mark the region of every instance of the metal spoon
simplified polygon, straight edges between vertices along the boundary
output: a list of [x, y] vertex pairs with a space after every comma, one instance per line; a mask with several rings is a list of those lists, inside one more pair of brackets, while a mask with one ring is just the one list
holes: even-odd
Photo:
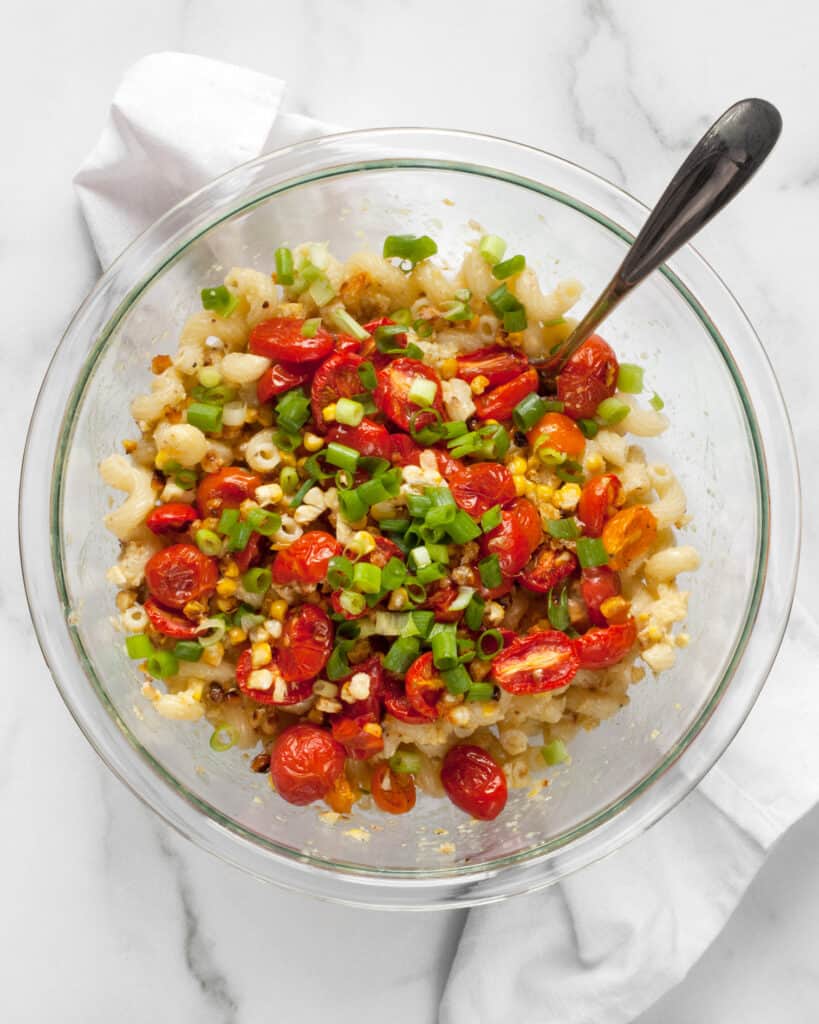
[[780, 135], [783, 122], [778, 111], [770, 102], [753, 98], [739, 101], [722, 114], [695, 146], [658, 201], [615, 274], [589, 311], [566, 340], [539, 364], [539, 369], [552, 376], [556, 375], [571, 355], [636, 286], [687, 242], [739, 192], [764, 162]]

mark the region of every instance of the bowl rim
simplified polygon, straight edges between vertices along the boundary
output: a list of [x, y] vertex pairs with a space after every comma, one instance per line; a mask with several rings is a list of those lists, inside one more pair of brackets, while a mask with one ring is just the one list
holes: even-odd
[[[25, 587], [38, 642], [63, 700], [96, 752], [136, 795], [180, 832], [221, 857], [276, 883], [342, 901], [374, 906], [402, 905], [410, 893], [420, 896], [420, 907], [480, 903], [540, 887], [603, 856], [657, 821], [683, 798], [721, 755], [747, 716], [766, 678], [784, 633], [795, 584], [799, 545], [799, 485], [793, 440], [781, 394], [759, 339], [732, 293], [703, 257], [690, 245], [661, 270], [710, 334], [733, 377], [746, 418], [755, 459], [761, 520], [757, 541], [758, 578], [748, 601], [745, 623], [719, 683], [693, 722], [653, 770], [616, 800], [548, 842], [480, 865], [419, 872], [373, 868], [304, 855], [247, 829], [183, 787], [134, 739], [119, 732], [120, 748], [101, 740], [98, 730], [78, 702], [73, 685], [61, 677], [69, 668], [56, 663], [51, 635], [55, 611], [109, 717], [125, 729], [101, 687], [67, 619], [71, 611], [60, 558], [61, 464], [70, 447], [73, 419], [94, 366], [123, 316], [154, 278], [204, 232], [192, 229], [187, 213], [204, 202], [222, 215], [207, 218], [206, 231], [275, 195], [312, 181], [383, 168], [406, 167], [464, 171], [504, 180], [566, 203], [629, 242], [634, 234], [600, 210], [529, 175], [465, 161], [462, 157], [386, 156], [336, 162], [342, 150], [401, 144], [413, 151], [462, 146], [478, 150], [487, 146], [503, 151], [504, 164], [530, 170], [521, 153], [546, 166], [552, 164], [625, 200], [632, 213], [646, 214], [646, 207], [620, 187], [568, 160], [532, 147], [487, 135], [439, 129], [370, 129], [327, 136], [279, 149], [233, 169], [181, 201], [131, 243], [105, 273], [72, 318], [50, 364], [35, 405], [24, 452], [20, 499], [20, 538]], [[786, 428], [775, 461], [781, 486], [789, 485], [797, 518], [789, 517], [793, 543], [785, 550], [771, 548], [769, 470], [756, 410], [747, 386], [720, 331], [674, 266], [686, 262], [706, 273], [723, 300], [728, 300], [756, 351], [763, 373], [754, 385], [778, 411]], [[778, 591], [777, 614], [767, 614], [774, 631], [760, 670], [727, 729], [723, 728], [711, 756], [689, 764], [650, 815], [637, 815], [628, 829], [606, 829], [638, 801], [641, 794], [671, 773], [712, 718], [728, 691], [753, 635], [753, 625], [770, 590]], [[84, 318], [141, 247], [175, 249], [133, 287], [122, 287], [119, 303], [85, 355], [60, 419], [47, 432], [40, 426], [62, 360], [66, 359], [68, 344]], [[41, 602], [43, 558], [38, 556], [33, 524], [43, 519], [32, 515], [36, 471], [47, 436], [55, 438], [49, 524], [54, 591], [49, 602]], [[143, 758], [175, 797], [242, 846], [252, 845], [277, 869], [275, 878], [253, 857], [241, 857], [187, 815], [163, 802], [158, 788], [147, 793], [126, 771], [128, 745]], [[307, 165], [311, 157], [316, 163], [307, 175], [288, 175], [237, 207], [236, 198], [254, 179], [254, 174], [292, 158]], [[363, 898], [335, 888], [337, 881], [386, 887], [386, 891]], [[572, 849], [578, 854], [556, 872], [548, 870], [549, 860]], [[317, 871], [330, 872], [334, 891], [310, 883]], [[588, 841], [606, 830], [609, 840], [601, 847]], [[775, 553], [776, 588], [767, 586]], [[515, 870], [517, 880], [512, 886], [496, 884], [501, 875], [507, 881]], [[283, 861], [293, 870], [280, 874]]]

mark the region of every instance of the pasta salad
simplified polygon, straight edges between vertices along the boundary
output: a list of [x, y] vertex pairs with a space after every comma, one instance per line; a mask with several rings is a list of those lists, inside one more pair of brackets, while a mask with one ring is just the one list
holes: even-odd
[[319, 242], [276, 250], [272, 274], [239, 267], [202, 293], [203, 309], [186, 320], [175, 355], [154, 356], [152, 389], [131, 404], [139, 433], [100, 465], [104, 481], [128, 495], [105, 519], [122, 544], [109, 578], [118, 588], [116, 624], [143, 675], [142, 692], [161, 716], [211, 723], [211, 748], [252, 750], [251, 770], [266, 773], [279, 796], [295, 805], [321, 801], [338, 815], [358, 804], [398, 815], [414, 808], [417, 790], [447, 798], [471, 816], [489, 821], [502, 812], [510, 788], [547, 786], [550, 768], [569, 759], [567, 745], [579, 729], [592, 729], [627, 704], [630, 684], [670, 668], [688, 636], [674, 629], [685, 619], [687, 596], [675, 579], [699, 564], [695, 548], [676, 545], [674, 530], [687, 522], [684, 491], [667, 465], [651, 464], [633, 438], [656, 436], [668, 426], [659, 395], [643, 402], [643, 369], [621, 362], [605, 339], [592, 335], [550, 380], [537, 367], [575, 325], [567, 315], [581, 289], [570, 280], [545, 293], [523, 255], [508, 255], [500, 237], [485, 234], [469, 246], [456, 273], [444, 270], [431, 237], [388, 236], [381, 255], [361, 253], [342, 264]]

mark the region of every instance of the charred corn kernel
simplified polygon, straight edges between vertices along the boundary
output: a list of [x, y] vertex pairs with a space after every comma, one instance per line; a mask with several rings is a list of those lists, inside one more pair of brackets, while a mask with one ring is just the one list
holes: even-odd
[[313, 685], [313, 693], [319, 696], [332, 699], [337, 697], [339, 690], [338, 686], [326, 680], [319, 679]]
[[551, 502], [555, 490], [547, 485], [538, 484], [536, 487], [536, 493], [539, 502], [544, 503]]
[[316, 701], [315, 708], [320, 711], [330, 714], [336, 713], [342, 710], [342, 704], [337, 700], [323, 697], [319, 697]]
[[585, 461], [585, 469], [590, 473], [598, 473], [604, 469], [604, 458], [597, 452], [592, 452], [587, 457]]
[[336, 403], [332, 403], [322, 408], [322, 417], [324, 421], [329, 422], [335, 420], [336, 414]]
[[528, 482], [524, 476], [520, 474], [512, 475], [517, 496], [523, 496], [526, 492]]
[[537, 494], [537, 485], [527, 480], [524, 493], [527, 498], [534, 503], [538, 501]]
[[258, 502], [252, 499], [245, 499], [240, 505], [240, 511], [243, 516], [246, 516], [248, 512], [259, 507]]
[[571, 511], [575, 509], [580, 499], [581, 493], [581, 489], [578, 484], [566, 483], [554, 493], [554, 502], [557, 507], [564, 511]]
[[272, 650], [270, 644], [266, 642], [258, 642], [252, 644], [251, 652], [252, 664], [253, 668], [260, 668], [270, 663], [272, 659]]
[[244, 642], [247, 638], [247, 633], [241, 627], [235, 626], [229, 629], [227, 633], [227, 638], [232, 645], [236, 645]]
[[282, 500], [283, 494], [281, 486], [275, 482], [270, 484], [265, 484], [256, 489], [256, 498], [260, 505], [275, 504]]
[[239, 568], [236, 562], [230, 559], [223, 570], [223, 576], [233, 579], [239, 578]]
[[362, 730], [367, 733], [376, 737], [381, 737], [382, 733], [382, 728], [380, 724], [371, 722], [363, 725]]
[[475, 376], [470, 383], [470, 389], [474, 395], [480, 395], [484, 393], [489, 384], [489, 379], [484, 375], [480, 374]]
[[513, 475], [524, 475], [527, 469], [527, 463], [524, 457], [516, 455], [509, 460], [507, 467]]
[[282, 631], [282, 623], [280, 620], [272, 619], [268, 619], [262, 627], [269, 637], [273, 639], [277, 639], [280, 638]]
[[275, 620], [282, 621], [287, 613], [288, 605], [286, 601], [282, 599], [277, 599], [270, 604], [269, 614], [270, 618]]
[[389, 610], [396, 611], [402, 610], [407, 605], [408, 595], [406, 589], [402, 587], [400, 587], [391, 592], [388, 604]]
[[224, 577], [217, 582], [216, 589], [217, 594], [221, 597], [231, 597], [237, 592], [237, 585], [236, 580]]
[[184, 614], [187, 618], [194, 619], [202, 615], [206, 610], [205, 605], [198, 601], [190, 601], [184, 606], [183, 611]]
[[653, 643], [657, 643], [665, 639], [663, 632], [657, 626], [651, 626], [647, 632], [646, 639]]
[[448, 358], [443, 360], [439, 369], [440, 374], [443, 379], [450, 379], [456, 375], [458, 367], [456, 358]]
[[117, 609], [121, 612], [124, 612], [133, 606], [136, 600], [136, 596], [134, 590], [123, 590], [118, 592], [115, 601]]
[[213, 667], [219, 666], [223, 660], [224, 652], [224, 646], [220, 641], [203, 649], [201, 659], [204, 663]]
[[368, 554], [376, 548], [375, 539], [371, 533], [367, 531], [358, 531], [353, 536], [347, 547], [355, 553], [362, 556]]
[[447, 712], [446, 716], [448, 720], [453, 726], [462, 727], [469, 725], [471, 719], [470, 710], [461, 703]]
[[628, 616], [630, 609], [629, 603], [621, 596], [617, 595], [606, 599], [601, 604], [599, 609], [608, 622], [616, 623], [625, 621]]
[[324, 439], [319, 435], [309, 432], [304, 435], [303, 443], [306, 450], [310, 452], [315, 452], [321, 449], [324, 444]]
[[675, 642], [678, 647], [684, 648], [688, 646], [690, 642], [690, 636], [686, 633], [683, 632], [678, 634], [675, 638]]
[[174, 461], [170, 452], [166, 449], [160, 449], [156, 454], [154, 462], [157, 469], [164, 470], [169, 462]]
[[289, 466], [294, 467], [296, 464], [296, 457], [290, 452], [280, 451], [280, 464], [283, 466]]
[[124, 451], [128, 454], [132, 453], [136, 450], [137, 446], [137, 442], [135, 440], [127, 439], [123, 440], [122, 444]]
[[233, 611], [238, 605], [237, 599], [232, 597], [218, 597], [216, 603], [219, 611], [227, 613]]

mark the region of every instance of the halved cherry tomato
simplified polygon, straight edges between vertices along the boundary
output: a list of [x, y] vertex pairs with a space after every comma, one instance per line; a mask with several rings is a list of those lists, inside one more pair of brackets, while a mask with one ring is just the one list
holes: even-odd
[[441, 781], [450, 800], [463, 811], [480, 820], [492, 820], [498, 816], [506, 804], [508, 791], [504, 772], [490, 754], [477, 745], [463, 744], [454, 747], [446, 754], [441, 771]]
[[371, 780], [371, 793], [374, 801], [381, 810], [391, 814], [401, 814], [409, 812], [416, 804], [416, 790], [414, 780], [411, 774], [392, 771], [388, 762], [384, 761], [379, 764], [374, 771]]
[[190, 601], [208, 596], [215, 588], [218, 578], [217, 562], [205, 555], [193, 544], [181, 543], [160, 550], [150, 558], [145, 567], [145, 579], [150, 592], [161, 604], [180, 610]]
[[329, 660], [333, 644], [333, 625], [324, 611], [313, 605], [303, 605], [287, 615], [277, 650], [278, 665], [284, 679], [288, 682], [299, 682], [316, 678]]
[[537, 371], [533, 368], [529, 368], [515, 378], [475, 398], [476, 414], [480, 420], [492, 419], [500, 421], [509, 420], [516, 405], [527, 395], [537, 390], [539, 381]]
[[650, 509], [644, 506], [632, 506], [620, 510], [606, 522], [601, 535], [604, 547], [609, 556], [609, 565], [612, 569], [619, 570], [624, 568], [632, 561], [651, 547], [657, 536], [657, 521]]
[[497, 463], [479, 462], [459, 469], [447, 478], [454, 500], [459, 506], [476, 519], [494, 505], [504, 505], [514, 500], [516, 496], [516, 492], [512, 476], [507, 468]]
[[337, 442], [358, 451], [362, 456], [376, 457], [391, 460], [393, 451], [392, 439], [385, 426], [365, 417], [357, 427], [339, 424], [333, 424], [329, 430], [328, 442]]
[[[435, 372], [420, 361], [401, 357], [394, 360], [377, 373], [378, 382], [374, 394], [374, 399], [379, 409], [391, 420], [403, 430], [410, 430], [410, 419], [414, 420], [416, 430], [420, 430], [428, 417], [423, 416], [426, 408], [434, 409], [444, 419], [445, 413], [440, 379]], [[426, 380], [435, 384], [435, 393], [432, 403], [427, 407], [421, 407], [409, 398], [410, 389], [416, 380]]]
[[602, 627], [607, 626], [607, 621], [601, 610], [601, 606], [606, 600], [619, 594], [621, 589], [619, 575], [607, 566], [583, 568], [581, 575], [581, 595], [587, 607], [589, 619], [594, 625]]
[[241, 692], [258, 703], [268, 705], [289, 706], [301, 703], [312, 695], [312, 680], [288, 681], [283, 679], [276, 659], [263, 667], [273, 674], [273, 684], [266, 690], [254, 688], [249, 685], [249, 678], [253, 670], [251, 649], [246, 649], [239, 657], [236, 666], [236, 681]]
[[478, 376], [487, 377], [488, 387], [493, 388], [506, 383], [528, 370], [529, 364], [525, 355], [495, 346], [491, 346], [457, 358], [457, 377], [469, 382]]
[[527, 440], [533, 449], [543, 446], [554, 450], [565, 455], [572, 460], [578, 460], [582, 457], [585, 447], [585, 437], [572, 419], [562, 414], [552, 412], [544, 415], [541, 419], [527, 434]]
[[271, 565], [272, 581], [280, 586], [298, 582], [305, 583], [319, 583], [325, 579], [330, 561], [333, 557], [342, 554], [342, 546], [335, 537], [322, 530], [313, 530], [304, 534], [288, 547], [279, 551]]
[[337, 402], [339, 398], [350, 398], [363, 392], [364, 388], [357, 370], [365, 360], [359, 355], [352, 352], [341, 352], [333, 355], [320, 365], [314, 377], [311, 387], [311, 405], [316, 428], [321, 431], [328, 429], [328, 424], [323, 417], [323, 409]]
[[619, 368], [615, 353], [601, 337], [592, 334], [569, 359], [557, 379], [557, 397], [563, 403], [566, 414], [576, 419], [593, 417], [600, 402], [614, 394]]
[[432, 652], [427, 652], [416, 659], [407, 671], [405, 685], [407, 698], [411, 706], [428, 720], [439, 718], [438, 703], [446, 692], [445, 684], [440, 674], [434, 665]]
[[195, 639], [198, 634], [198, 625], [182, 615], [172, 612], [158, 604], [153, 598], [148, 598], [144, 604], [144, 608], [153, 629], [162, 634], [172, 638], [186, 640]]
[[375, 548], [367, 554], [366, 561], [383, 569], [392, 557], [403, 560], [403, 553], [397, 544], [385, 537], [381, 536], [374, 537], [375, 544]]
[[257, 398], [260, 403], [268, 402], [274, 397], [285, 392], [308, 382], [314, 375], [316, 368], [316, 364], [291, 364], [279, 362], [269, 367], [257, 381]]
[[493, 553], [497, 555], [501, 572], [505, 577], [515, 576], [526, 564], [543, 537], [540, 515], [534, 505], [527, 498], [518, 498], [507, 508], [503, 510], [500, 525], [481, 538], [481, 548], [488, 555]]
[[384, 687], [384, 700], [385, 710], [398, 720], [408, 724], [426, 724], [429, 720], [428, 715], [419, 713], [410, 703], [405, 692], [403, 681], [399, 677], [386, 673]]
[[521, 573], [518, 579], [523, 587], [536, 593], [546, 593], [572, 575], [577, 567], [577, 558], [570, 550], [555, 550], [545, 544], [537, 553], [534, 559]]
[[245, 572], [252, 566], [257, 564], [261, 558], [262, 554], [261, 547], [261, 536], [255, 531], [251, 533], [245, 548], [240, 551], [234, 553], [234, 560], [241, 573]]
[[451, 606], [458, 596], [460, 589], [448, 580], [442, 580], [435, 584], [436, 588], [429, 594], [424, 606], [433, 611], [435, 620], [439, 622], [457, 622], [463, 615], [465, 609], [452, 610]]
[[579, 662], [575, 641], [563, 633], [555, 630], [536, 631], [515, 640], [492, 661], [492, 676], [497, 683], [508, 692], [518, 695], [544, 692], [567, 685], [578, 669]]
[[378, 724], [362, 719], [347, 717], [341, 717], [334, 720], [331, 727], [333, 737], [343, 745], [348, 756], [355, 760], [365, 760], [384, 750], [384, 741]]
[[577, 639], [576, 643], [581, 668], [600, 669], [616, 665], [633, 648], [637, 637], [635, 620], [631, 618], [623, 623], [610, 625], [605, 628], [591, 628]]
[[277, 317], [259, 323], [252, 330], [249, 337], [248, 348], [251, 353], [275, 360], [293, 363], [314, 362], [330, 355], [335, 345], [334, 337], [320, 326], [313, 337], [305, 337], [302, 333], [302, 328], [305, 322], [303, 318]]
[[167, 503], [153, 509], [146, 518], [145, 523], [154, 534], [161, 535], [182, 530], [199, 517], [199, 513], [193, 506], [183, 503]]
[[590, 536], [597, 537], [601, 534], [606, 521], [622, 503], [624, 498], [623, 488], [618, 477], [612, 473], [593, 477], [584, 485], [578, 505], [578, 517], [584, 526], [584, 532]]
[[370, 679], [370, 689], [368, 697], [351, 703], [342, 702], [342, 710], [338, 713], [338, 717], [348, 717], [364, 722], [380, 722], [380, 712], [384, 686], [384, 674], [380, 657], [375, 655], [355, 665], [349, 675], [338, 681], [339, 688], [354, 675], [360, 673], [368, 675]]
[[396, 433], [390, 435], [392, 450], [391, 458], [394, 463], [401, 466], [413, 465], [420, 466], [420, 457], [424, 451], [432, 451], [436, 462], [438, 472], [448, 480], [457, 472], [461, 471], [464, 467], [460, 461], [450, 456], [448, 452], [438, 448], [423, 449], [409, 435]]
[[306, 805], [327, 795], [344, 771], [345, 749], [325, 730], [309, 724], [296, 724], [284, 730], [277, 739], [271, 752], [270, 775], [277, 791], [287, 802], [299, 805]]
[[237, 466], [229, 466], [207, 475], [200, 482], [197, 489], [197, 504], [202, 517], [216, 515], [225, 508], [238, 508], [243, 501], [253, 497], [255, 491], [263, 482], [262, 476]]

